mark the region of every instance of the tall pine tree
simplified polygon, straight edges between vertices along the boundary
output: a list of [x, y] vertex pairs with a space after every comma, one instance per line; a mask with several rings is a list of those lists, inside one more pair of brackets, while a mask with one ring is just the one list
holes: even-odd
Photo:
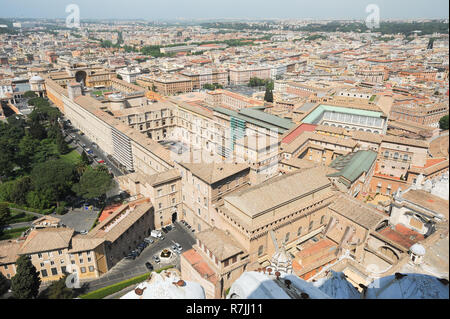
[[17, 271], [15, 276], [11, 280], [11, 289], [13, 293], [14, 298], [21, 299], [31, 299], [35, 298], [38, 294], [41, 281], [39, 274], [28, 256], [22, 255], [17, 259], [16, 263]]

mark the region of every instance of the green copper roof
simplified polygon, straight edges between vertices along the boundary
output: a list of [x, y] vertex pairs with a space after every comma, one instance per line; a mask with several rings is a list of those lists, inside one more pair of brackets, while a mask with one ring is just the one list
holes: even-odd
[[295, 123], [288, 119], [281, 118], [277, 116], [270, 114], [266, 113], [261, 110], [253, 108], [241, 109], [239, 112], [221, 107], [215, 107], [213, 110], [223, 114], [229, 115], [255, 125], [269, 129], [278, 129], [279, 133], [283, 133], [288, 130], [295, 126]]
[[375, 161], [377, 157], [377, 153], [373, 151], [369, 150], [361, 150], [356, 152], [347, 154], [347, 155], [336, 158], [329, 166], [338, 170], [338, 172], [327, 175], [330, 177], [341, 177], [338, 179], [349, 187], [349, 183], [344, 180], [348, 180], [352, 184], [363, 172], [367, 172]]
[[332, 111], [341, 113], [358, 115], [372, 117], [376, 117], [378, 118], [382, 116], [382, 112], [373, 111], [356, 109], [336, 106], [324, 105], [322, 104], [317, 107], [306, 117], [301, 121], [304, 123], [311, 124], [315, 124], [314, 121], [325, 111]]

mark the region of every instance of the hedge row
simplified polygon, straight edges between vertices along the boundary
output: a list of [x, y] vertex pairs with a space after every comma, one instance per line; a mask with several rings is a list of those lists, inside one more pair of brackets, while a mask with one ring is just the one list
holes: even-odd
[[131, 285], [139, 283], [145, 281], [149, 276], [148, 272], [145, 274], [141, 275], [109, 286], [96, 290], [87, 294], [80, 296], [80, 298], [85, 299], [101, 299], [107, 296], [117, 292]]
[[56, 207], [54, 206], [50, 207], [52, 208], [44, 209], [40, 209], [28, 207], [16, 204], [15, 203], [5, 202], [8, 206], [9, 208], [13, 208], [20, 209], [31, 212], [39, 213], [40, 214], [47, 215], [53, 213]]

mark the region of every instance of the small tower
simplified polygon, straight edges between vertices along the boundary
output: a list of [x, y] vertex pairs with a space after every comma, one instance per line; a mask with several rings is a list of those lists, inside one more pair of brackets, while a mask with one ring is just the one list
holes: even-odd
[[410, 254], [411, 262], [416, 265], [419, 265], [423, 263], [423, 259], [425, 255], [426, 251], [423, 245], [416, 243], [410, 247]]
[[82, 91], [81, 84], [79, 83], [69, 83], [67, 87], [69, 98], [73, 100], [77, 97], [81, 95], [82, 95]]
[[32, 77], [31, 77], [29, 81], [30, 87], [32, 91], [36, 93], [36, 95], [40, 97], [44, 97], [45, 95], [45, 80], [41, 77], [37, 75], [36, 75]]
[[287, 253], [285, 248], [283, 244], [279, 249], [273, 230], [270, 231], [270, 232], [276, 251], [272, 257], [270, 261], [271, 266], [269, 266], [273, 269], [274, 273], [278, 271], [278, 272], [287, 274], [291, 274], [292, 272], [292, 260], [288, 253]]

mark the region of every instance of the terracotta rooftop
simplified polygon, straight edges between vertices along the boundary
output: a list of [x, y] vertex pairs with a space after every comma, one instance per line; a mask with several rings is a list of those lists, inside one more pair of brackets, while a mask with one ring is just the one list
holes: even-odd
[[194, 250], [196, 249], [190, 249], [182, 254], [183, 257], [188, 261], [201, 277], [206, 279], [211, 282], [211, 283], [216, 284], [218, 280], [215, 273], [208, 264], [208, 263], [204, 261], [201, 255]]
[[378, 232], [381, 234], [396, 243], [406, 248], [410, 248], [414, 244], [425, 239], [423, 235], [412, 230], [401, 224], [397, 224], [394, 229], [388, 227]]

